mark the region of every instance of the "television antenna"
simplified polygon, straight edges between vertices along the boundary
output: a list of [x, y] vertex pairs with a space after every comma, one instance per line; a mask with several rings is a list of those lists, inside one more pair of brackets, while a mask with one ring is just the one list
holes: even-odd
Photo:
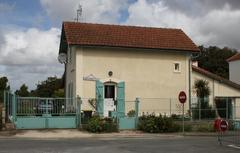
[[82, 14], [82, 5], [79, 4], [78, 6], [77, 13], [77, 17], [75, 18], [76, 22], [79, 22], [81, 18]]

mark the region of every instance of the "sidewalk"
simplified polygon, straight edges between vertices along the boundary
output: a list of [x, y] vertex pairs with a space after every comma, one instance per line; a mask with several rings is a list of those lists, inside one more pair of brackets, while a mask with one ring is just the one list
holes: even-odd
[[155, 134], [148, 133], [144, 133], [140, 131], [121, 131], [117, 133], [100, 133], [102, 134], [89, 133], [84, 131], [80, 131], [76, 129], [52, 129], [48, 130], [20, 130], [4, 131], [0, 131], [0, 138], [27, 138], [48, 139], [53, 139], [64, 138], [68, 139], [77, 138], [169, 138], [173, 137], [194, 136], [216, 136], [216, 134], [214, 133], [196, 133], [192, 132], [183, 134], [181, 133], [159, 133]]

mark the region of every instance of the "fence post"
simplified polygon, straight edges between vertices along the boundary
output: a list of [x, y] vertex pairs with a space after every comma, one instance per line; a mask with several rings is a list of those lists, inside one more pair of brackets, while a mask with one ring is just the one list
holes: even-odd
[[139, 101], [140, 103], [139, 98], [136, 98], [135, 103], [135, 128], [137, 128], [138, 122], [139, 106]]
[[236, 98], [232, 99], [233, 103], [233, 114], [232, 119], [235, 120], [236, 118]]
[[228, 107], [229, 99], [227, 97], [226, 104], [226, 119], [228, 119]]
[[77, 112], [76, 110], [77, 114], [77, 127], [80, 128], [81, 128], [81, 107], [82, 101], [81, 97], [77, 96]]
[[48, 114], [48, 99], [46, 98], [45, 104], [46, 103], [45, 113]]
[[201, 120], [201, 99], [200, 97], [200, 101], [198, 97], [199, 109], [199, 120]]
[[170, 118], [172, 114], [171, 108], [172, 106], [172, 101], [170, 97]]
[[15, 124], [16, 118], [16, 96], [17, 95], [13, 94], [12, 101], [12, 113], [13, 121]]
[[6, 107], [6, 93], [5, 89], [3, 94], [4, 98], [4, 107]]

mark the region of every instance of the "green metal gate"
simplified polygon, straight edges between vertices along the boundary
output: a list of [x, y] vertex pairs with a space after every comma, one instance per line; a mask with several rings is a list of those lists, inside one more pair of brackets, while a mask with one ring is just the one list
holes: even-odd
[[16, 125], [16, 129], [32, 129], [65, 128], [77, 128], [80, 124], [80, 120], [81, 98], [51, 98], [29, 97], [19, 97], [9, 92], [4, 92], [4, 103], [6, 110], [7, 117], [7, 121], [10, 121]]

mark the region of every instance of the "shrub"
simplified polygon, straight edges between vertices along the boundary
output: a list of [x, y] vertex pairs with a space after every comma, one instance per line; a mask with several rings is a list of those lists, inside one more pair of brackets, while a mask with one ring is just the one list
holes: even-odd
[[139, 130], [141, 130], [145, 132], [154, 133], [172, 132], [177, 132], [181, 129], [179, 125], [175, 123], [174, 122], [172, 118], [170, 117], [160, 115], [158, 116], [153, 115], [149, 115], [147, 116], [143, 116], [139, 118], [139, 122], [138, 126]]
[[197, 132], [214, 132], [215, 131], [213, 125], [211, 124], [201, 124], [197, 126], [195, 130]]
[[130, 110], [127, 114], [128, 117], [134, 117], [136, 113], [135, 110]]
[[83, 128], [90, 132], [96, 133], [107, 132], [117, 132], [118, 130], [117, 124], [116, 123], [113, 119], [109, 118], [101, 118], [98, 116], [93, 116], [89, 121], [87, 125], [84, 127]]

